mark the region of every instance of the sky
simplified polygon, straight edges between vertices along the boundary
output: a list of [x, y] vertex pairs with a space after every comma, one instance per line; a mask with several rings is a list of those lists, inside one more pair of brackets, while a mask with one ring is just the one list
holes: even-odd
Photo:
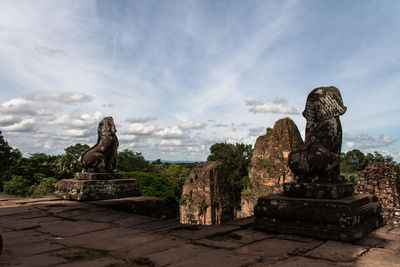
[[358, 149], [366, 153], [376, 151], [400, 161], [400, 15], [400, 0], [277, 1], [273, 0], [212, 1], [166, 0], [62, 1], [0, 0], [0, 130], [9, 144], [27, 156], [31, 153], [63, 154], [66, 147], [79, 143], [94, 145], [97, 139], [97, 126], [102, 117], [113, 116], [120, 144], [119, 150], [128, 149], [142, 153], [146, 159], [205, 161], [211, 145], [220, 142], [251, 144], [280, 118], [291, 117], [304, 137], [305, 119], [302, 115], [308, 93], [314, 88], [322, 86], [336, 86], [340, 90], [347, 111], [341, 118], [343, 133], [342, 152]]

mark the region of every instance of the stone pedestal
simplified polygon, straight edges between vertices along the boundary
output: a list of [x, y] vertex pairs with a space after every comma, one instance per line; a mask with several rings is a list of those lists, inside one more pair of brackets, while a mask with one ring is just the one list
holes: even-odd
[[306, 183], [298, 183], [293, 182], [289, 183], [284, 183], [284, 195], [290, 197], [311, 198], [332, 199], [336, 199], [350, 196], [353, 194], [354, 190], [353, 184], [349, 183], [328, 184]]
[[382, 222], [380, 216], [380, 205], [378, 200], [375, 196], [368, 194], [358, 194], [342, 198], [332, 199], [291, 197], [279, 195], [272, 195], [260, 197], [254, 211], [256, 217], [255, 224], [255, 229], [278, 233], [295, 234], [319, 238], [347, 241], [357, 240], [367, 233], [380, 226]]
[[[97, 178], [104, 177], [102, 178], [111, 177], [106, 174], [98, 174], [82, 173], [77, 175], [76, 179], [65, 179], [58, 181], [55, 185], [55, 196], [65, 199], [83, 201], [110, 199], [139, 196], [141, 195], [138, 182], [134, 179], [105, 179], [101, 180]], [[83, 178], [90, 178], [88, 179], [82, 179], [82, 175], [86, 175], [89, 174]], [[117, 174], [111, 174], [112, 177]]]

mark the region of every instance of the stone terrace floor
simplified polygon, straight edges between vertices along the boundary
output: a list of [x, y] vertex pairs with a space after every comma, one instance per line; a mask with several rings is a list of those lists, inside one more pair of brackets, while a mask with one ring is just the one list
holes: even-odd
[[272, 234], [254, 231], [251, 227], [252, 217], [222, 225], [208, 226], [182, 226], [175, 220], [162, 220], [103, 208], [87, 203], [60, 200], [54, 197], [34, 198], [22, 198], [0, 194], [0, 232], [3, 238], [3, 250], [0, 256], [0, 266], [208, 266], [354, 266], [400, 266], [400, 228], [389, 225], [383, 227], [354, 243], [347, 243], [315, 239], [292, 235]]

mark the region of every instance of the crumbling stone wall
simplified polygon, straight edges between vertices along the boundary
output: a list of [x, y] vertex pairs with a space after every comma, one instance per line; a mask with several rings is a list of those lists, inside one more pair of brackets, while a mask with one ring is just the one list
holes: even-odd
[[253, 215], [255, 206], [257, 202], [258, 197], [266, 195], [279, 193], [283, 192], [282, 184], [293, 181], [294, 176], [288, 165], [288, 157], [290, 152], [300, 147], [303, 143], [299, 130], [293, 121], [289, 118], [283, 118], [274, 123], [274, 129], [267, 128], [266, 134], [258, 137], [254, 146], [254, 150], [252, 160], [249, 171], [249, 184], [246, 189], [242, 192], [240, 217], [245, 217]]
[[362, 176], [359, 180], [356, 186], [356, 190], [360, 193], [368, 193], [373, 194], [378, 197], [381, 203], [382, 209], [382, 216], [385, 223], [394, 222], [392, 223], [399, 224], [400, 222], [400, 210], [399, 187], [397, 180], [397, 175], [395, 171], [386, 163], [382, 162], [372, 162], [367, 166], [363, 172]]
[[183, 186], [182, 197], [180, 203], [180, 222], [187, 224], [200, 224], [204, 225], [219, 224], [225, 221], [233, 219], [233, 207], [231, 197], [231, 189], [227, 179], [226, 171], [225, 170], [220, 162], [212, 161], [208, 162], [200, 163], [198, 167], [193, 170], [187, 178]]

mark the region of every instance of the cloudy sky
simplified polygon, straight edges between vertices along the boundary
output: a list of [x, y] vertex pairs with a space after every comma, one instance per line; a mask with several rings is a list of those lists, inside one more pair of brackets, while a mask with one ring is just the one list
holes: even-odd
[[147, 159], [192, 160], [205, 160], [209, 152], [209, 146], [217, 142], [242, 142], [254, 145], [256, 137], [265, 133], [265, 127], [272, 127], [275, 121], [284, 117], [291, 117], [303, 133], [306, 120], [301, 116], [308, 93], [315, 87], [333, 85], [340, 89], [347, 111], [341, 118], [344, 132], [343, 151], [356, 148], [366, 152], [378, 151], [392, 156], [400, 162], [400, 15], [400, 0], [279, 1], [257, 0], [245, 1], [191, 1], [187, 0], [133, 1], [60, 1], [2, 0], [0, 12], [0, 130], [11, 146], [18, 148], [26, 155], [35, 152], [62, 154], [65, 147], [79, 143], [95, 144], [97, 123], [105, 116], [113, 116], [116, 123], [121, 150], [126, 148], [143, 153]]

